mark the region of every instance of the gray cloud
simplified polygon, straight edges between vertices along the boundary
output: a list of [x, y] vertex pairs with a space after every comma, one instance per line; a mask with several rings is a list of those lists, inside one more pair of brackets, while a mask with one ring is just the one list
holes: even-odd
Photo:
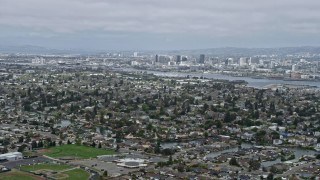
[[68, 48], [77, 47], [82, 48], [137, 49], [165, 49], [198, 48], [228, 46], [244, 46], [248, 47], [265, 46], [320, 45], [320, 1], [312, 0], [271, 0], [265, 1], [253, 0], [123, 0], [0, 0], [0, 44], [31, 44], [48, 46], [57, 48], [64, 47]]
[[105, 31], [136, 32], [161, 33], [170, 33], [203, 34], [215, 37], [246, 35], [253, 33], [284, 32], [309, 33], [315, 34], [320, 32], [320, 2], [313, 0], [306, 0], [302, 1], [296, 0], [270, 0], [266, 1], [252, 0], [230, 0], [226, 1], [218, 0], [160, 0], [66, 0], [0, 0], [0, 26], [9, 26], [31, 28], [35, 30], [43, 30], [58, 33], [70, 33], [90, 30]]

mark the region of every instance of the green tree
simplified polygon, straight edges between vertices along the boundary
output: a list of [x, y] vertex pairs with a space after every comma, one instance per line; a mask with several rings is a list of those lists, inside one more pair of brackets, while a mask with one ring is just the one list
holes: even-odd
[[91, 145], [93, 147], [97, 146], [96, 145], [95, 141], [93, 141]]
[[101, 124], [104, 124], [105, 123], [104, 112], [105, 111], [100, 111], [100, 119], [99, 119]]
[[42, 148], [44, 145], [41, 139], [40, 141], [39, 141], [37, 146], [40, 148]]
[[229, 111], [225, 114], [224, 121], [224, 122], [228, 123], [232, 122], [235, 118], [235, 115], [231, 113]]
[[269, 173], [267, 177], [267, 180], [273, 180], [274, 178], [274, 177], [273, 173]]
[[229, 162], [229, 165], [234, 166], [239, 166], [239, 165], [235, 157], [232, 157]]
[[106, 169], [103, 173], [104, 178], [105, 177], [108, 177], [108, 171]]
[[37, 147], [37, 142], [33, 140], [31, 144], [32, 149], [38, 148]]
[[143, 104], [142, 106], [142, 110], [146, 112], [149, 112], [149, 106], [147, 104]]
[[161, 152], [160, 147], [160, 141], [157, 141], [157, 142], [154, 152], [155, 150], [156, 155], [157, 154]]

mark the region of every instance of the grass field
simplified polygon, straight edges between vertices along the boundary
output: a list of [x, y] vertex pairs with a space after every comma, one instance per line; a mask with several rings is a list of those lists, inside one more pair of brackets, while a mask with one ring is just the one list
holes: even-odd
[[83, 146], [79, 145], [75, 145], [71, 144], [73, 145], [65, 145], [53, 147], [48, 150], [48, 152], [44, 153], [46, 155], [55, 158], [70, 157], [74, 157], [83, 159], [94, 158], [100, 155], [109, 155], [114, 154], [116, 153], [112, 150], [99, 149], [91, 147]]
[[69, 177], [63, 180], [85, 180], [89, 179], [90, 175], [89, 173], [81, 169], [74, 169], [74, 170], [63, 172], [63, 174], [67, 174]]
[[[22, 170], [38, 173], [47, 174], [48, 177], [54, 178], [62, 180], [88, 180], [90, 176], [90, 174], [84, 170], [76, 167], [68, 166], [70, 165], [58, 164], [39, 164], [35, 165], [22, 166], [21, 169]], [[25, 180], [23, 179], [30, 180], [38, 180], [31, 177], [26, 177], [30, 179], [27, 179], [23, 176], [19, 176], [15, 175], [16, 178], [21, 178], [19, 179], [3, 179], [6, 180]], [[52, 171], [54, 171], [57, 173], [52, 174]], [[31, 174], [29, 174], [33, 176], [35, 175]], [[0, 180], [4, 180], [2, 179], [0, 178]], [[1, 178], [1, 173], [0, 176]]]
[[37, 164], [35, 165], [29, 165], [23, 166], [22, 165], [21, 170], [28, 171], [46, 170], [48, 170], [59, 171], [72, 168], [71, 166], [62, 164]]
[[44, 180], [46, 179], [29, 173], [28, 173], [15, 170], [14, 170], [10, 172], [2, 173], [0, 175], [0, 180]]

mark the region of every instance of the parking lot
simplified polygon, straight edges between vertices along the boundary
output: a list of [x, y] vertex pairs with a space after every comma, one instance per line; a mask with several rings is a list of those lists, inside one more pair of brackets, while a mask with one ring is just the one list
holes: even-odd
[[46, 162], [50, 162], [53, 161], [49, 159], [44, 157], [34, 157], [36, 158], [24, 159], [14, 161], [10, 161], [2, 163], [0, 163], [0, 165], [2, 165], [6, 167], [11, 169], [16, 168], [18, 169], [20, 165], [26, 165], [40, 163]]
[[93, 168], [102, 172], [105, 170], [107, 170], [109, 175], [111, 176], [115, 176], [121, 174], [127, 174], [130, 172], [138, 171], [140, 169], [138, 168], [133, 168], [133, 169], [121, 167], [117, 166], [115, 163], [111, 162], [106, 162], [100, 161], [96, 159], [91, 159], [93, 160], [81, 160], [73, 161], [72, 164], [79, 165], [81, 165]]

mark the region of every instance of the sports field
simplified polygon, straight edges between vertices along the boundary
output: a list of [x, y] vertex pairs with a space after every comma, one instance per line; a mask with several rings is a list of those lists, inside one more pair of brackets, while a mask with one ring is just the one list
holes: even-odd
[[44, 154], [50, 157], [57, 158], [63, 158], [67, 157], [70, 158], [78, 158], [83, 159], [94, 158], [100, 155], [110, 155], [115, 154], [115, 151], [111, 150], [99, 149], [96, 148], [79, 145], [75, 145], [71, 144], [69, 145], [65, 145], [53, 147], [51, 148], [46, 152]]
[[12, 171], [4, 173], [1, 173], [0, 176], [0, 180], [45, 180], [45, 178], [31, 174], [32, 173], [28, 173], [16, 170], [12, 170]]
[[59, 171], [72, 168], [71, 166], [62, 164], [35, 164], [37, 165], [32, 165], [24, 166], [20, 167], [21, 170], [28, 171], [34, 171], [47, 169], [48, 170]]
[[89, 173], [81, 169], [75, 169], [73, 170], [67, 171], [62, 174], [67, 174], [68, 176], [69, 177], [64, 180], [85, 180], [89, 179], [90, 175]]
[[[68, 180], [88, 180], [90, 176], [90, 173], [78, 167], [73, 167], [68, 165], [60, 164], [37, 164], [35, 165], [31, 165], [23, 166], [22, 165], [21, 170], [28, 171], [32, 173], [39, 174], [45, 174], [47, 178], [48, 177], [53, 179]], [[35, 179], [31, 179], [29, 180], [33, 180]], [[16, 179], [13, 179], [13, 180], [17, 180]], [[2, 180], [1, 177], [0, 180]], [[18, 180], [20, 180], [21, 179], [17, 179]]]

